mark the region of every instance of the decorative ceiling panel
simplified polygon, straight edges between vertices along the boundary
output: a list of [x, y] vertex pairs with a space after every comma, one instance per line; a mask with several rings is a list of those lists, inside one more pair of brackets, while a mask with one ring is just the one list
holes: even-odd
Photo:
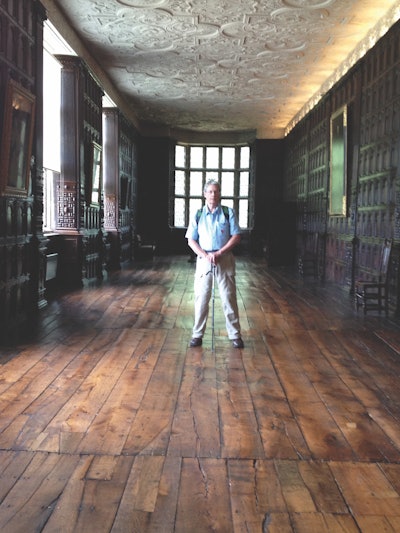
[[400, 2], [389, 0], [215, 0], [43, 0], [51, 21], [52, 7], [56, 6], [65, 16], [129, 105], [140, 123], [148, 128], [202, 132], [255, 131], [258, 138], [280, 138], [312, 102], [319, 98], [335, 81], [335, 77], [365, 52], [365, 38], [377, 40], [399, 17]]

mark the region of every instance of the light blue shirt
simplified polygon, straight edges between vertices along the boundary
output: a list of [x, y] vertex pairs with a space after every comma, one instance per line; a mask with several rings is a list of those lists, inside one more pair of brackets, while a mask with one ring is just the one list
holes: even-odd
[[201, 248], [206, 251], [215, 251], [220, 249], [229, 241], [230, 237], [241, 233], [235, 212], [232, 208], [228, 208], [229, 214], [229, 220], [227, 220], [220, 204], [213, 213], [209, 211], [208, 207], [204, 205], [198, 224], [196, 221], [196, 214], [191, 220], [186, 233], [186, 238], [198, 241]]

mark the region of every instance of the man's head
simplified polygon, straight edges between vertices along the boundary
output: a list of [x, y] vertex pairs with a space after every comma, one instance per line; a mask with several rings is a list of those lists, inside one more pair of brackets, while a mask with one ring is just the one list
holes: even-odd
[[214, 208], [219, 204], [221, 196], [221, 192], [220, 185], [216, 180], [210, 180], [206, 182], [203, 190], [206, 203], [210, 209]]
[[221, 188], [219, 182], [213, 179], [209, 179], [205, 184], [203, 189], [203, 193], [206, 194], [208, 187], [212, 185], [217, 187], [219, 191], [220, 192], [221, 192]]

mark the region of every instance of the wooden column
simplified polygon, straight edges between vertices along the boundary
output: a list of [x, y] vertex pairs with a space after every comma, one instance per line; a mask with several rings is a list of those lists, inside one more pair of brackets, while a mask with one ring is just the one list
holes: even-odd
[[104, 229], [107, 234], [107, 242], [109, 246], [109, 251], [107, 259], [107, 269], [112, 270], [120, 268], [122, 262], [131, 260], [133, 253], [133, 233], [136, 198], [136, 170], [137, 166], [136, 145], [136, 132], [133, 126], [128, 122], [117, 108], [104, 108], [103, 113], [103, 175], [104, 197]]
[[102, 207], [103, 201], [101, 175], [102, 127], [102, 101], [103, 91], [79, 57], [62, 55], [58, 57], [63, 66], [61, 76], [61, 172], [57, 190], [57, 231], [63, 235], [63, 247], [60, 260], [61, 277], [65, 285], [80, 286], [85, 281], [101, 278], [103, 274], [104, 248], [102, 225]]
[[83, 170], [84, 166], [84, 149], [82, 131], [83, 113], [81, 97], [83, 93], [82, 80], [82, 62], [79, 58], [71, 56], [57, 56], [62, 63], [61, 82], [61, 170], [59, 182], [57, 186], [57, 205], [56, 230], [64, 235], [62, 251], [60, 255], [60, 265], [61, 277], [66, 285], [82, 285], [82, 246], [83, 210], [81, 204], [82, 194], [81, 185], [84, 180]]

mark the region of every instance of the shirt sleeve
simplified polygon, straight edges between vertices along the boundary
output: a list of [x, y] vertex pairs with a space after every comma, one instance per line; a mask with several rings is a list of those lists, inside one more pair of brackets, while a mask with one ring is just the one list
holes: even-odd
[[198, 241], [199, 237], [198, 230], [198, 224], [196, 220], [196, 216], [193, 216], [190, 221], [185, 236], [188, 239], [193, 239], [197, 241]]
[[231, 236], [241, 234], [241, 229], [239, 225], [236, 213], [232, 208], [229, 208], [229, 214], [230, 232]]

